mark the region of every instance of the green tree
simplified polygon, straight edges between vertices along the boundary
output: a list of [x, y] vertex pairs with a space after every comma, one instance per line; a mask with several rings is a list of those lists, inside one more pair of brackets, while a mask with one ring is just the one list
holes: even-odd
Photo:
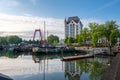
[[57, 40], [54, 40], [53, 44], [55, 45], [53, 46], [56, 46], [58, 42]]
[[22, 38], [20, 38], [17, 36], [8, 36], [6, 39], [7, 42], [13, 44], [17, 44], [21, 42], [22, 42]]
[[119, 38], [119, 31], [117, 30], [112, 30], [110, 35], [110, 39], [111, 45], [114, 45], [117, 41], [118, 36]]
[[91, 36], [94, 32], [98, 31], [98, 28], [99, 24], [97, 23], [89, 23], [90, 33]]
[[84, 28], [81, 33], [83, 36], [82, 37], [84, 42], [88, 41], [89, 35], [89, 29], [88, 28]]
[[112, 34], [112, 30], [118, 30], [118, 26], [119, 27], [116, 23], [116, 21], [107, 21], [106, 23], [105, 21], [104, 28], [105, 29], [104, 34], [107, 40], [110, 41], [110, 35]]
[[98, 33], [96, 32], [95, 31], [92, 35], [92, 42], [94, 47], [98, 46], [97, 45], [98, 39]]
[[54, 44], [54, 42], [58, 42], [57, 43], [59, 42], [59, 37], [57, 36], [55, 36], [51, 34], [51, 35], [47, 37], [47, 42], [50, 44]]
[[75, 39], [71, 37], [66, 37], [65, 42], [66, 43], [69, 45], [70, 45], [75, 42]]
[[83, 40], [82, 36], [84, 36], [82, 34], [78, 34], [77, 36], [76, 34], [76, 40], [79, 45], [82, 45]]
[[7, 44], [6, 37], [0, 37], [0, 44]]

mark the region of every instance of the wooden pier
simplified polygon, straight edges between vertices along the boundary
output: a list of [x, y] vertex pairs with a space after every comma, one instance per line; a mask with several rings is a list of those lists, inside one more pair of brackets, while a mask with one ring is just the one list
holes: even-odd
[[95, 57], [92, 55], [80, 55], [76, 56], [72, 56], [64, 57], [60, 60], [64, 61], [73, 60], [79, 59], [90, 58]]

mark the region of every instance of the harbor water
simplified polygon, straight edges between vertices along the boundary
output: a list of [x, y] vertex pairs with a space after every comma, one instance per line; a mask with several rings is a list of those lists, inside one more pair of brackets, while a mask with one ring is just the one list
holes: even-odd
[[61, 61], [61, 57], [65, 56], [69, 54], [69, 55], [76, 54], [74, 53], [70, 53], [72, 54], [67, 53], [63, 54], [45, 55], [36, 55], [32, 53], [15, 53], [11, 52], [7, 51], [9, 52], [0, 52], [0, 73], [7, 75], [13, 79], [16, 80], [100, 80], [102, 76], [110, 64], [111, 60], [111, 57], [107, 57], [101, 56], [93, 58], [83, 59], [68, 61]]

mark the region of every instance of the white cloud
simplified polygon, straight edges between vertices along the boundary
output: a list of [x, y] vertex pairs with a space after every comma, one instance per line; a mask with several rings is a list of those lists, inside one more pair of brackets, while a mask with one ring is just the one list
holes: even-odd
[[[53, 34], [59, 36], [60, 38], [64, 38], [64, 19], [48, 18], [37, 17], [31, 16], [24, 16], [26, 15], [22, 16], [8, 15], [6, 14], [0, 14], [0, 36], [15, 35], [17, 35], [25, 39], [32, 39], [35, 28], [36, 29], [40, 28], [42, 31], [43, 34], [44, 26], [44, 20], [46, 24], [45, 27], [46, 25], [46, 31], [48, 31], [48, 35]], [[91, 18], [87, 19], [81, 19], [82, 23], [83, 23], [84, 27], [88, 26], [88, 23], [93, 22], [102, 23], [102, 21], [97, 19]]]
[[103, 22], [103, 20], [93, 18], [90, 18], [86, 19], [81, 19], [82, 24], [83, 22], [83, 27], [88, 27], [88, 24], [91, 23], [95, 22], [99, 24], [102, 24]]
[[[63, 22], [64, 20], [63, 19], [55, 19], [55, 18], [41, 18], [41, 17], [32, 17], [32, 16], [15, 16], [15, 15], [0, 14], [0, 30], [2, 32], [2, 34], [0, 34], [0, 35], [3, 35], [6, 36], [7, 35], [17, 34], [21, 36], [22, 32], [24, 32], [25, 33], [24, 36], [28, 37], [27, 36], [31, 36], [32, 35], [33, 36], [33, 32], [34, 32], [34, 30], [40, 28], [42, 31], [43, 32], [44, 29], [44, 20], [46, 24], [45, 26], [46, 26], [46, 31], [48, 31], [49, 34], [54, 34], [61, 37], [62, 39], [64, 36], [63, 36], [64, 34], [63, 33], [64, 32], [64, 22]], [[31, 35], [26, 35], [27, 33], [31, 34]], [[32, 34], [31, 34], [31, 31], [32, 31]], [[14, 33], [15, 32], [15, 33]], [[21, 33], [20, 32], [21, 32]], [[26, 33], [25, 32], [26, 32]], [[59, 33], [60, 33], [60, 34]], [[62, 34], [61, 33], [62, 33]], [[23, 36], [23, 35], [22, 35]]]
[[17, 1], [19, 0], [0, 0], [0, 8], [3, 9], [14, 7], [18, 6], [19, 5], [21, 4]]

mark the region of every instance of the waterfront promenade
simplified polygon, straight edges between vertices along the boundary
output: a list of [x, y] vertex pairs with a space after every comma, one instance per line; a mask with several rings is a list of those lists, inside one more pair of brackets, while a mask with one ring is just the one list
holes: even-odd
[[103, 75], [102, 79], [100, 80], [120, 80], [120, 54], [119, 52], [113, 60], [111, 64]]

